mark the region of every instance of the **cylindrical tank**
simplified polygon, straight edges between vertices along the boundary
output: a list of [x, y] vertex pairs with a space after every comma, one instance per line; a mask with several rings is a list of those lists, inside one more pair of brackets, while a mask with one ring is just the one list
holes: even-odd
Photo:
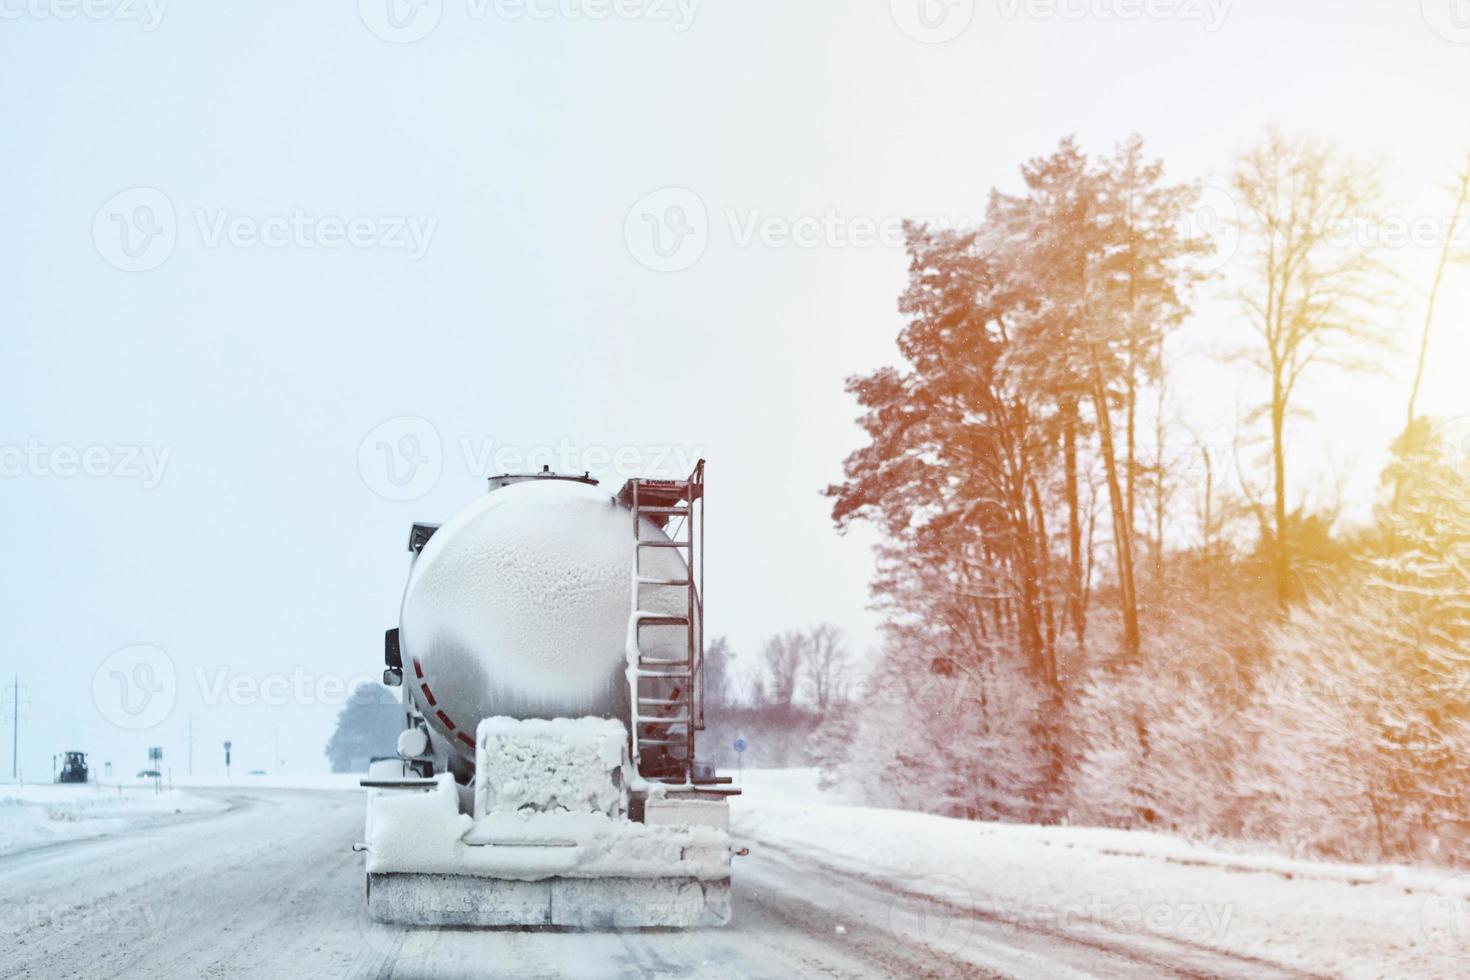
[[[584, 482], [535, 478], [493, 490], [437, 530], [413, 562], [401, 609], [400, 632], [406, 687], [426, 719], [438, 754], [472, 762], [475, 729], [481, 719], [497, 715], [518, 718], [599, 716], [629, 720], [625, 646], [631, 603], [631, 577], [634, 555], [632, 513], [608, 493]], [[642, 549], [641, 569], [649, 577], [687, 578], [681, 548]], [[687, 639], [684, 627], [656, 627], [645, 630], [644, 649], [655, 656], [683, 657]], [[680, 588], [648, 588], [639, 600], [642, 609], [683, 614], [688, 594]], [[668, 537], [646, 520], [639, 531], [644, 540]]]

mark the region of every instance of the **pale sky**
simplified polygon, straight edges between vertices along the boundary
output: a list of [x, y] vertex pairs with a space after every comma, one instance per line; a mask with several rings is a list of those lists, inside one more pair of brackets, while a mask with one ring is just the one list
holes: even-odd
[[[25, 686], [21, 756], [28, 777], [48, 778], [51, 753], [78, 747], [133, 771], [155, 743], [178, 774], [192, 712], [197, 773], [220, 769], [220, 741], [235, 741], [237, 768], [269, 768], [276, 731], [289, 769], [321, 769], [342, 682], [379, 671], [382, 630], [396, 624], [411, 521], [443, 521], [486, 489], [478, 464], [563, 445], [617, 490], [610, 460], [709, 458], [708, 620], [749, 665], [770, 632], [831, 619], [867, 649], [871, 535], [836, 536], [820, 493], [860, 438], [843, 378], [893, 361], [906, 259], [887, 233], [905, 214], [959, 221], [981, 213], [990, 187], [1017, 188], [1017, 166], [1071, 133], [1096, 154], [1137, 130], [1177, 179], [1220, 177], [1269, 121], [1312, 130], [1389, 161], [1396, 214], [1441, 217], [1449, 202], [1439, 186], [1470, 144], [1470, 17], [1459, 30], [1450, 1], [1151, 0], [1154, 17], [1119, 19], [1129, 0], [965, 2], [886, 0], [618, 0], [430, 0], [329, 4], [0, 0], [0, 179], [5, 385], [0, 390], [0, 504], [8, 518], [0, 581], [4, 615], [0, 676]], [[1356, 483], [1364, 493], [1403, 412], [1406, 358], [1376, 377], [1316, 386], [1315, 417], [1298, 428], [1303, 485], [1324, 460], [1357, 460]], [[137, 643], [165, 650], [177, 687], [156, 728], [124, 732], [94, 700], [94, 676], [114, 652]], [[1422, 408], [1463, 414], [1470, 268], [1460, 267], [1441, 309]], [[1227, 373], [1196, 357], [1180, 409], [1205, 427], [1235, 417], [1242, 390]], [[1207, 298], [1177, 349], [1196, 349], [1240, 329], [1233, 303]], [[429, 460], [413, 485], [394, 487], [378, 442]], [[1416, 288], [1427, 287], [1434, 249], [1404, 249], [1399, 260]], [[1415, 337], [1423, 303], [1411, 292], [1394, 328]]]

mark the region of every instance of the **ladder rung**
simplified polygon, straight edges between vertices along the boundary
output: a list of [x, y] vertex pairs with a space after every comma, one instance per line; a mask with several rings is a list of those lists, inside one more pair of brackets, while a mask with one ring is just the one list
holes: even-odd
[[672, 586], [687, 587], [691, 582], [687, 579], [676, 579], [645, 577], [640, 576], [637, 581], [639, 585], [662, 586]]
[[657, 739], [640, 737], [637, 742], [641, 745], [675, 746], [688, 744], [688, 738], [664, 739]]
[[689, 670], [664, 670], [654, 671], [640, 667], [638, 671], [638, 676], [645, 678], [668, 678], [672, 679], [685, 678], [690, 676]]
[[689, 716], [681, 715], [655, 719], [639, 719], [639, 725], [658, 726], [663, 726], [679, 724], [687, 724], [689, 720]]
[[653, 548], [682, 548], [691, 546], [689, 541], [668, 539], [670, 540], [659, 539], [657, 540], [640, 540], [635, 542], [638, 547]]
[[688, 659], [669, 659], [640, 657], [638, 663], [640, 668], [645, 667], [653, 668], [674, 667], [687, 668], [692, 665]]
[[682, 707], [686, 703], [684, 699], [667, 699], [645, 698], [639, 698], [638, 702], [640, 706], [658, 707]]
[[688, 625], [690, 620], [687, 615], [667, 614], [639, 610], [633, 613], [638, 622], [639, 626], [665, 626]]
[[688, 515], [691, 511], [686, 507], [654, 506], [639, 505], [638, 510], [638, 514], [668, 515], [673, 516]]

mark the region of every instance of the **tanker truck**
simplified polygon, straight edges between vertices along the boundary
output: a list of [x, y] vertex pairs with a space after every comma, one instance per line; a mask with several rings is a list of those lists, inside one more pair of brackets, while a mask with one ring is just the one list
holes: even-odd
[[614, 495], [587, 474], [506, 474], [489, 479], [491, 491], [442, 525], [414, 524], [409, 537], [410, 567], [397, 627], [386, 632], [384, 683], [402, 689], [403, 723], [395, 757], [375, 760], [362, 784], [368, 789], [365, 841], [368, 915], [379, 921], [414, 925], [628, 927], [723, 925], [729, 921], [731, 857], [742, 852], [729, 837], [729, 797], [739, 792], [696, 755], [696, 735], [704, 726], [702, 658], [704, 460], [684, 480], [631, 479]]

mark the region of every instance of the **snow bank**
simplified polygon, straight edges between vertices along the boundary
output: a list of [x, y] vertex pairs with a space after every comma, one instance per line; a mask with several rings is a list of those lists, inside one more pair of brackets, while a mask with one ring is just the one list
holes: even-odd
[[815, 786], [814, 773], [744, 772], [745, 794], [731, 802], [734, 836], [758, 850], [764, 845], [870, 879], [882, 879], [889, 888], [1033, 927], [1155, 936], [1261, 958], [1316, 973], [1353, 977], [1462, 976], [1470, 944], [1470, 873], [1389, 866], [1335, 864], [1226, 852], [1157, 833], [971, 822], [912, 812], [835, 804]]
[[245, 789], [349, 790], [362, 791], [360, 784], [366, 773], [354, 772], [350, 773], [238, 774], [226, 779], [222, 776], [173, 777], [173, 785], [180, 787], [236, 788]]
[[77, 840], [126, 831], [182, 813], [214, 812], [226, 808], [225, 803], [192, 796], [176, 789], [159, 793], [150, 786], [121, 786], [93, 784], [0, 785], [0, 855], [72, 840]]

